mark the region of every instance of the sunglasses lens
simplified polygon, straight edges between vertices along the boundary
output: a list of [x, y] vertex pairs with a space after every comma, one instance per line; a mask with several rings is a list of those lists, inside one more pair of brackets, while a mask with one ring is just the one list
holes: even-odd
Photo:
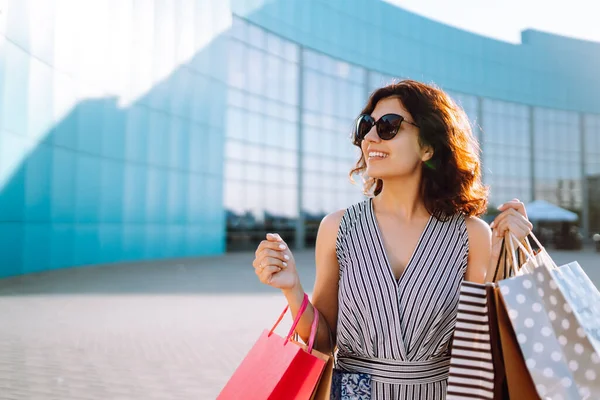
[[383, 116], [377, 123], [377, 132], [380, 138], [384, 140], [390, 140], [395, 136], [402, 121], [402, 116], [388, 114]]
[[370, 116], [366, 115], [361, 115], [363, 116], [360, 116], [357, 122], [356, 131], [356, 140], [358, 141], [362, 141], [368, 133], [372, 127], [374, 122], [372, 118]]

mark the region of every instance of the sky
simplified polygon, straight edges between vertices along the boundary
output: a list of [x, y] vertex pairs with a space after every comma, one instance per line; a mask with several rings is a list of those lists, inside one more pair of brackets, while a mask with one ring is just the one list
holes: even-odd
[[440, 22], [482, 35], [513, 43], [521, 43], [521, 31], [527, 29], [534, 29], [570, 37], [600, 42], [600, 0], [501, 0], [383, 0], [418, 14]]

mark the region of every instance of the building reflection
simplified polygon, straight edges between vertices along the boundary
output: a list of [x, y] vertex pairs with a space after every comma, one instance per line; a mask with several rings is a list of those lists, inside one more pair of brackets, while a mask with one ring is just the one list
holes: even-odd
[[[227, 250], [253, 249], [267, 232], [279, 232], [288, 242], [307, 246], [313, 245], [320, 220], [328, 213], [348, 206], [364, 198], [360, 183], [352, 185], [347, 175], [358, 158], [358, 150], [351, 144], [350, 137], [354, 120], [372, 90], [402, 77], [394, 77], [348, 63], [293, 43], [235, 16], [230, 37], [225, 183], [225, 207], [227, 211]], [[546, 108], [449, 91], [454, 100], [463, 107], [481, 144], [484, 180], [491, 188], [489, 221], [496, 206], [515, 197], [525, 202], [541, 199], [578, 213], [590, 234], [600, 231], [600, 116], [571, 111]], [[584, 197], [586, 183], [588, 199]]]

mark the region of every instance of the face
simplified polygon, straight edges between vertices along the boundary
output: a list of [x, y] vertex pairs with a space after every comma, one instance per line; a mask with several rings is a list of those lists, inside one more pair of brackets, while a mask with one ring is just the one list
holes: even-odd
[[378, 135], [374, 125], [361, 143], [361, 149], [367, 165], [366, 172], [369, 177], [381, 179], [408, 176], [412, 175], [419, 171], [422, 162], [429, 160], [433, 154], [430, 148], [419, 144], [419, 128], [410, 124], [415, 122], [412, 116], [404, 107], [398, 98], [386, 98], [379, 101], [371, 114], [372, 118], [377, 121], [386, 114], [398, 114], [406, 119], [401, 123], [396, 135], [391, 140], [382, 140]]

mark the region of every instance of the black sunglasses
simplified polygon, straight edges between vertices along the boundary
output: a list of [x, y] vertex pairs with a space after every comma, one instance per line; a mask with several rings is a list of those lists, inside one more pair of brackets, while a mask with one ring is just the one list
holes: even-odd
[[374, 125], [375, 125], [377, 134], [382, 140], [390, 140], [395, 137], [403, 121], [416, 127], [420, 127], [416, 124], [408, 121], [402, 116], [397, 114], [388, 114], [384, 115], [376, 121], [369, 114], [362, 114], [357, 118], [354, 136], [354, 141], [356, 145], [362, 141]]

